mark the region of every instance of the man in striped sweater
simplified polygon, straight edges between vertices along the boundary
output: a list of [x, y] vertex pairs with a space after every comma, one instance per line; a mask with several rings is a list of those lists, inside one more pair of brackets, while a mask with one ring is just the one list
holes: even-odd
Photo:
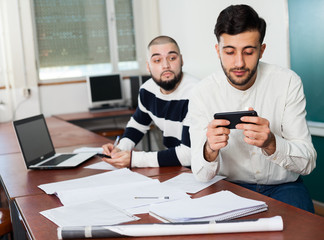
[[[148, 45], [147, 68], [150, 73], [152, 78], [145, 82], [140, 88], [139, 93], [138, 107], [128, 123], [124, 134], [116, 147], [109, 143], [103, 146], [104, 153], [112, 157], [102, 159], [118, 168], [129, 167], [148, 167], [171, 166], [190, 166], [190, 151], [189, 126], [186, 122], [186, 117], [188, 109], [188, 99], [192, 88], [199, 81], [194, 77], [182, 71], [183, 61], [179, 47], [175, 40], [167, 36], [160, 36], [153, 39]], [[132, 151], [132, 150], [150, 128], [153, 122], [163, 133], [163, 143], [166, 149], [154, 152]]]

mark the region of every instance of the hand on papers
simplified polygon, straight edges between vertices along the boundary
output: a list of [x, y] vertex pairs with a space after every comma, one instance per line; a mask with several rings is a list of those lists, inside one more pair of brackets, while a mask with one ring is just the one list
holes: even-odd
[[103, 158], [104, 161], [112, 165], [117, 168], [126, 168], [130, 167], [131, 157], [131, 151], [120, 151], [111, 155], [111, 158]]
[[109, 143], [102, 146], [104, 155], [105, 154], [111, 156], [111, 158], [102, 158], [102, 160], [112, 165], [117, 168], [121, 168], [130, 167], [131, 157], [131, 152], [129, 151], [122, 151], [118, 148], [114, 146], [114, 144]]
[[107, 144], [106, 144], [102, 146], [103, 150], [103, 153], [107, 155], [112, 156], [113, 154], [118, 152], [121, 151], [121, 150], [114, 145], [115, 144], [109, 143]]

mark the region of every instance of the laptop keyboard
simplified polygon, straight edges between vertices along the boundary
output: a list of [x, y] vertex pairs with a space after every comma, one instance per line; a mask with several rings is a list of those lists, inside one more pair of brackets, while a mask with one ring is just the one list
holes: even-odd
[[69, 158], [70, 158], [76, 154], [64, 154], [59, 156], [58, 156], [52, 159], [51, 160], [44, 163], [39, 166], [56, 165], [57, 165]]

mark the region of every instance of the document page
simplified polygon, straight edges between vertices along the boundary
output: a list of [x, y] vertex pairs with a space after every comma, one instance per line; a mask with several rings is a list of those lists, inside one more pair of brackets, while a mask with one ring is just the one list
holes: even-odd
[[224, 176], [216, 176], [211, 180], [207, 182], [200, 182], [195, 179], [193, 174], [191, 173], [183, 173], [162, 183], [164, 185], [171, 186], [179, 188], [188, 193], [196, 193], [220, 180], [221, 180], [225, 178]]
[[104, 161], [103, 161], [89, 165], [83, 168], [93, 169], [102, 170], [115, 170], [119, 169], [115, 167], [108, 163]]
[[56, 193], [60, 191], [77, 189], [84, 188], [88, 188], [101, 186], [105, 186], [119, 184], [134, 182], [149, 181], [154, 180], [150, 178], [135, 172], [133, 172], [126, 168], [108, 172], [94, 175], [82, 178], [58, 182], [39, 185], [38, 187], [44, 191], [48, 194], [52, 194]]
[[104, 200], [94, 200], [96, 201], [85, 202], [87, 203], [76, 204], [68, 206], [64, 206], [40, 212], [44, 216], [53, 222], [57, 225], [61, 227], [68, 226], [79, 226], [102, 225], [110, 225], [122, 223], [132, 221], [140, 219], [117, 207], [112, 205]]
[[148, 213], [148, 209], [150, 204], [169, 201], [174, 201], [174, 200], [190, 198], [184, 191], [171, 187], [162, 185], [157, 179], [151, 181], [133, 182], [125, 184], [120, 184], [87, 188], [77, 189], [57, 192], [57, 196], [60, 200], [62, 204], [66, 206], [100, 199], [104, 199], [110, 203], [128, 211], [132, 212], [132, 209], [138, 213], [140, 206], [142, 213]]
[[192, 199], [184, 199], [170, 202], [151, 205], [149, 210], [151, 215], [155, 216], [161, 220], [163, 219], [170, 222], [202, 221], [211, 220], [220, 221], [232, 219], [258, 212], [267, 210], [267, 206], [264, 202], [241, 197], [229, 191], [221, 191], [200, 198]]

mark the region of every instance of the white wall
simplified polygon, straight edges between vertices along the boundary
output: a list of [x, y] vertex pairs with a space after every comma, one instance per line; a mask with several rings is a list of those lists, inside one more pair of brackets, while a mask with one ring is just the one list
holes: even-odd
[[247, 4], [254, 8], [258, 13], [260, 17], [264, 18], [267, 24], [267, 30], [264, 42], [268, 45], [262, 59], [264, 61], [277, 64], [285, 67], [289, 67], [288, 10], [286, 0], [247, 0], [243, 1], [233, 0], [204, 0], [200, 1], [194, 0], [159, 0], [160, 12], [160, 22], [161, 34], [168, 35], [174, 38], [178, 43], [182, 52], [184, 60], [184, 70], [200, 78], [205, 77], [219, 68], [219, 61], [214, 47], [217, 42], [214, 32], [214, 27], [219, 13], [225, 8], [232, 4]]
[[[216, 19], [220, 11], [231, 4], [245, 3], [250, 5], [266, 20], [268, 28], [265, 40], [267, 48], [263, 57], [264, 61], [275, 63], [285, 67], [289, 67], [288, 26], [288, 19], [287, 0], [248, 0], [244, 1], [224, 0], [143, 0], [136, 0], [134, 8], [137, 47], [141, 73], [146, 73], [145, 63], [146, 47], [150, 40], [160, 34], [170, 35], [179, 43], [184, 59], [184, 70], [202, 78], [215, 71], [220, 66], [214, 46], [217, 42], [213, 32]], [[0, 112], [0, 121], [10, 121], [12, 116], [19, 118], [30, 116], [41, 112], [48, 116], [62, 113], [86, 111], [88, 107], [88, 98], [86, 90], [86, 84], [69, 84], [37, 87], [38, 80], [35, 62], [35, 46], [32, 25], [32, 11], [31, 0], [11, 0], [1, 2], [1, 11], [7, 30], [5, 38], [7, 45], [8, 54], [7, 63], [8, 67], [7, 72], [8, 78], [12, 80], [14, 89], [11, 94], [13, 99], [12, 107], [8, 105], [1, 105]], [[23, 94], [24, 88], [30, 88], [33, 94], [26, 98]], [[129, 81], [125, 81], [126, 95], [129, 99]], [[10, 97], [5, 96], [1, 90], [2, 99], [6, 100]]]
[[[6, 97], [2, 96], [4, 103], [5, 103], [0, 110], [0, 121], [9, 121], [13, 119], [17, 119], [37, 114], [40, 112], [40, 107], [38, 95], [38, 89], [37, 84], [38, 80], [37, 76], [32, 26], [31, 15], [32, 14], [30, 5], [31, 1], [15, 0], [11, 0], [9, 1], [1, 1], [0, 8], [2, 29], [1, 36], [3, 40], [4, 47], [6, 51], [2, 53], [5, 60], [3, 73], [6, 83], [6, 90], [0, 91], [0, 95], [3, 91]], [[31, 90], [31, 95], [27, 96], [23, 94], [27, 88]]]

